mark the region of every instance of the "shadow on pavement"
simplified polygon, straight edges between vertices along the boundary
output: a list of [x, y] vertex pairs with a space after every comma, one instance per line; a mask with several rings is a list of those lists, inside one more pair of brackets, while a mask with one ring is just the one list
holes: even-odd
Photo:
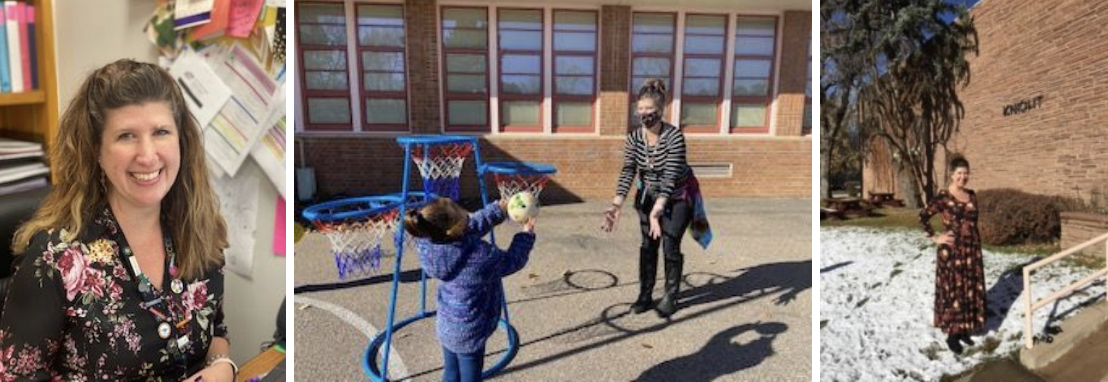
[[[635, 380], [642, 382], [681, 381], [708, 381], [756, 366], [775, 354], [772, 344], [777, 335], [785, 332], [788, 328], [787, 324], [776, 322], [763, 323], [759, 322], [737, 326], [717, 333], [696, 353], [666, 361], [647, 370]], [[737, 338], [747, 332], [753, 332], [758, 337], [750, 342], [739, 343]]]
[[[294, 287], [294, 294], [328, 291], [371, 285], [386, 282], [391, 282], [393, 278], [392, 272], [358, 280], [334, 283], [316, 284], [309, 284]], [[412, 269], [414, 270], [403, 271], [400, 275], [400, 282], [405, 283], [416, 282], [420, 280], [422, 269]]]
[[[738, 276], [711, 275], [709, 282], [693, 286], [682, 298], [679, 305], [682, 310], [667, 320], [654, 320], [644, 325], [628, 325], [621, 323], [621, 319], [629, 317], [629, 303], [613, 304], [600, 312], [599, 317], [543, 337], [521, 342], [521, 348], [546, 341], [557, 340], [569, 340], [573, 342], [589, 342], [549, 356], [510, 366], [497, 375], [502, 376], [518, 371], [542, 365], [591, 350], [634, 338], [638, 335], [662, 330], [667, 326], [713, 314], [749, 302], [775, 294], [781, 294], [774, 300], [777, 305], [785, 305], [793, 301], [799, 293], [811, 288], [811, 260], [791, 262], [769, 263], [737, 270]], [[712, 302], [725, 302], [714, 306], [695, 311], [688, 310], [694, 306]], [[689, 283], [690, 275], [686, 275], [685, 284]]]

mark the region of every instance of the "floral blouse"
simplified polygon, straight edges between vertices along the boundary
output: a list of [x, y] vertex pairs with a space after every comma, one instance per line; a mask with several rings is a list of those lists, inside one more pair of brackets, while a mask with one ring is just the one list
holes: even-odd
[[[78, 238], [73, 238], [63, 229], [37, 235], [20, 260], [21, 265], [15, 273], [0, 323], [0, 382], [19, 380], [180, 380], [203, 368], [207, 350], [213, 337], [227, 337], [227, 330], [223, 321], [223, 269], [210, 269], [201, 279], [172, 282], [169, 258], [174, 258], [172, 244], [167, 241], [167, 264], [162, 287], [148, 292], [147, 296], [162, 299], [156, 306], [166, 313], [156, 314], [143, 305], [146, 300], [124, 254], [125, 240], [109, 208], [105, 207]], [[172, 320], [176, 326], [162, 325]], [[175, 341], [187, 336], [187, 342]]]

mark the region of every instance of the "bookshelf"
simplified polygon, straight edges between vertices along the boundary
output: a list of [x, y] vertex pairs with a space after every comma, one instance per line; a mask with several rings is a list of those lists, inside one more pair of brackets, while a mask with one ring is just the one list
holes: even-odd
[[53, 0], [30, 0], [23, 2], [35, 6], [35, 30], [37, 49], [37, 65], [39, 80], [39, 89], [21, 93], [0, 94], [0, 137], [5, 137], [43, 143], [48, 150], [53, 141], [58, 128], [59, 112], [59, 105], [54, 47]]

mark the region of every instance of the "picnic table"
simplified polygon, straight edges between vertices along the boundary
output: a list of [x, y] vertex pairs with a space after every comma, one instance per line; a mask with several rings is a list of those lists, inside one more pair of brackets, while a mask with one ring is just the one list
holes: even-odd
[[900, 200], [894, 198], [894, 193], [888, 192], [879, 192], [869, 191], [870, 197], [869, 202], [878, 207], [884, 207], [888, 206], [893, 207], [903, 207], [904, 203]]
[[822, 201], [829, 209], [837, 211], [838, 214], [847, 215], [866, 216], [870, 216], [870, 208], [862, 205], [862, 199], [858, 198], [823, 198]]

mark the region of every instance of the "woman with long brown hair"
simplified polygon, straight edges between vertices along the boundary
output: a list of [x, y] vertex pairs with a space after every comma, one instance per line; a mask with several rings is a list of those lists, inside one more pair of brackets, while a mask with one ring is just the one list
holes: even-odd
[[223, 318], [223, 249], [228, 246], [227, 229], [208, 179], [202, 132], [171, 75], [155, 65], [120, 59], [91, 73], [65, 111], [49, 158], [57, 183], [30, 221], [16, 231], [12, 253], [21, 254], [0, 324], [0, 380], [24, 379], [105, 380], [179, 380], [232, 381], [236, 367], [228, 356], [229, 344]]

